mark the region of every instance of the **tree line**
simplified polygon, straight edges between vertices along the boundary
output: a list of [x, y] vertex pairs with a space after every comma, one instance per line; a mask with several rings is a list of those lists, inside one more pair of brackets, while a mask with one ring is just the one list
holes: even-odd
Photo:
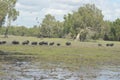
[[[0, 32], [0, 34], [4, 35], [8, 34], [11, 35], [28, 36], [42, 37], [57, 38], [68, 38], [80, 41], [95, 40], [100, 39], [114, 41], [120, 41], [120, 20], [119, 18], [112, 22], [113, 21], [106, 21], [103, 19], [104, 17], [101, 10], [97, 8], [94, 4], [86, 4], [80, 7], [75, 11], [71, 12], [73, 13], [69, 13], [63, 16], [64, 20], [65, 21], [60, 21], [56, 20], [54, 16], [50, 14], [45, 15], [45, 16], [42, 22], [39, 26], [36, 25], [31, 28], [30, 28], [23, 26], [10, 26], [11, 21], [12, 21], [16, 20], [18, 15], [19, 15], [19, 12], [14, 8], [17, 1], [15, 0], [7, 0], [5, 1], [9, 1], [13, 2], [10, 10], [8, 9], [9, 12], [5, 11], [6, 7], [0, 7], [0, 25], [2, 26], [4, 23], [6, 16], [8, 19], [8, 23], [7, 27], [1, 27]], [[3, 0], [1, 0], [0, 3], [0, 5], [2, 1], [3, 3]], [[6, 5], [1, 4], [4, 6]], [[9, 18], [8, 16], [9, 14]], [[7, 30], [7, 34], [6, 32]], [[11, 13], [12, 12], [14, 13]]]

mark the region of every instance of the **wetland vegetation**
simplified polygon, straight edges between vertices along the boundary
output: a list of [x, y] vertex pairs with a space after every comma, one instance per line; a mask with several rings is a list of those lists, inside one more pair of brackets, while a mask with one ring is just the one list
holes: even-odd
[[[15, 76], [14, 79], [19, 79], [17, 80], [24, 79], [26, 80], [29, 79], [35, 80], [34, 79], [35, 76], [38, 80], [42, 78], [50, 80], [51, 79], [55, 80], [63, 78], [63, 80], [67, 79], [68, 77], [68, 80], [72, 80], [74, 79], [78, 80], [83, 78], [89, 80], [87, 77], [91, 77], [91, 79], [104, 80], [106, 79], [99, 79], [100, 78], [104, 78], [108, 77], [107, 79], [109, 79], [109, 77], [113, 77], [112, 79], [115, 80], [120, 77], [120, 73], [116, 71], [116, 72], [113, 76], [114, 71], [112, 72], [111, 69], [111, 67], [109, 71], [108, 68], [112, 66], [113, 69], [118, 69], [119, 72], [120, 60], [120, 44], [119, 42], [103, 41], [98, 41], [82, 42], [74, 41], [69, 39], [51, 38], [53, 39], [48, 38], [44, 38], [26, 37], [15, 36], [11, 36], [8, 38], [1, 38], [0, 40], [7, 41], [7, 43], [3, 45], [0, 45], [0, 67], [1, 73], [0, 73], [3, 77], [0, 79], [8, 79], [13, 76]], [[30, 45], [32, 44], [26, 45], [22, 45], [22, 42], [26, 40], [29, 40], [30, 42], [35, 41], [39, 42], [42, 41], [53, 42], [56, 43], [52, 46], [48, 45]], [[21, 43], [19, 45], [15, 45], [11, 43], [15, 39]], [[72, 42], [70, 46], [66, 46], [65, 44], [68, 41]], [[107, 46], [105, 45], [109, 43], [114, 43], [114, 46]], [[111, 70], [111, 73], [106, 74], [106, 76], [103, 74], [105, 74], [104, 70], [108, 70], [108, 72], [110, 72]], [[62, 45], [58, 46], [55, 44], [59, 42]], [[14, 73], [12, 74], [8, 73], [9, 71], [13, 71]], [[98, 75], [96, 71], [101, 72], [101, 77], [99, 73]], [[8, 77], [6, 78], [4, 77], [7, 73]], [[23, 75], [22, 76], [22, 71], [25, 74]], [[102, 46], [97, 45], [99, 44], [102, 44]], [[32, 72], [32, 71], [34, 71], [33, 75]], [[109, 75], [111, 75], [112, 76], [107, 76]], [[53, 71], [54, 73], [54, 74], [52, 73]], [[32, 75], [32, 77], [29, 76]], [[8, 72], [5, 71], [7, 70]], [[18, 70], [20, 71], [15, 71]], [[40, 75], [42, 74], [43, 76]], [[5, 66], [6, 64], [6, 68]]]

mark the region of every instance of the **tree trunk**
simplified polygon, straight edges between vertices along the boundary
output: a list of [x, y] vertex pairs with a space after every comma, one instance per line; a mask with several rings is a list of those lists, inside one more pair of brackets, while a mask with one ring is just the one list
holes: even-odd
[[78, 33], [76, 37], [75, 41], [80, 41], [80, 33]]
[[9, 28], [11, 25], [11, 18], [8, 18], [6, 30], [4, 36], [4, 38], [8, 38], [8, 32]]
[[8, 27], [6, 27], [6, 32], [5, 30], [4, 38], [8, 38]]
[[81, 29], [79, 33], [77, 35], [75, 41], [80, 41], [81, 40], [80, 37], [81, 33], [84, 32], [84, 29]]

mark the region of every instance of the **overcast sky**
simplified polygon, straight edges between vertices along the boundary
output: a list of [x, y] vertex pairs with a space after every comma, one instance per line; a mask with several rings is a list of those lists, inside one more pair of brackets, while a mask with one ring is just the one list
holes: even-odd
[[99, 9], [101, 9], [104, 16], [104, 20], [108, 20], [113, 21], [117, 18], [120, 18], [120, 0], [18, 0], [17, 5], [16, 3], [16, 8], [20, 13], [20, 14], [18, 18], [13, 24], [14, 25], [22, 25], [26, 26], [31, 27], [34, 25], [39, 25], [42, 21], [45, 15], [49, 13], [49, 14], [54, 15], [56, 19], [61, 21], [63, 20], [63, 16], [68, 13], [69, 13], [78, 9], [81, 5], [89, 3], [91, 4], [95, 4]]

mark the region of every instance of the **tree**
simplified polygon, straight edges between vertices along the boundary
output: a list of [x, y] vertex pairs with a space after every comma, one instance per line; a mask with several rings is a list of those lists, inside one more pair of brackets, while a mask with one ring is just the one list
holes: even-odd
[[[103, 21], [103, 16], [101, 10], [100, 10], [93, 4], [94, 5], [87, 4], [81, 7], [76, 11], [75, 10], [72, 14], [68, 14], [68, 15], [64, 17], [65, 22], [64, 20], [64, 30], [66, 34], [72, 33], [71, 34], [73, 38], [76, 37], [76, 40], [81, 40], [79, 39], [83, 40], [81, 41], [86, 40], [87, 36], [90, 34], [93, 34], [93, 36], [96, 34], [100, 34], [101, 32]], [[85, 36], [82, 35], [86, 35], [86, 39], [85, 37]], [[91, 32], [92, 32], [92, 33], [88, 33]], [[94, 32], [94, 35], [93, 33]]]
[[0, 27], [4, 24], [6, 15], [7, 15], [7, 11], [8, 7], [6, 2], [4, 0], [0, 0]]
[[63, 23], [59, 21], [55, 21], [54, 24], [54, 25], [51, 30], [51, 37], [63, 38], [61, 37], [63, 37]]
[[103, 39], [105, 40], [116, 41], [120, 41], [120, 19], [119, 18], [114, 21], [113, 22], [107, 21], [104, 22], [106, 26], [106, 28], [103, 32], [104, 36]]
[[64, 18], [64, 32], [65, 34], [69, 34], [70, 28], [72, 27], [73, 23], [73, 21], [72, 14], [68, 13], [68, 15], [65, 15]]
[[27, 31], [28, 34], [26, 35], [38, 37], [40, 36], [40, 30], [38, 26], [36, 25], [35, 24], [32, 28], [28, 28], [28, 33]]
[[104, 41], [105, 40], [109, 40], [110, 36], [109, 37], [111, 29], [111, 28], [113, 24], [113, 22], [109, 21], [104, 21], [102, 29], [101, 33], [102, 31], [101, 35]]
[[18, 0], [4, 0], [7, 4], [8, 5], [7, 12], [7, 27], [5, 33], [5, 38], [8, 37], [8, 32], [10, 25], [11, 27], [11, 22], [16, 20], [18, 15], [19, 15], [19, 10], [18, 12], [15, 8], [15, 5], [17, 1]]
[[119, 18], [117, 19], [112, 23], [111, 28], [109, 34], [109, 40], [120, 41], [120, 19]]
[[117, 18], [115, 22], [113, 22], [113, 26], [115, 26], [116, 35], [116, 39], [117, 41], [120, 40], [120, 19], [118, 17], [118, 20]]
[[50, 37], [51, 35], [51, 30], [54, 25], [55, 19], [55, 17], [49, 14], [48, 14], [46, 15], [45, 16], [45, 17], [42, 22], [41, 27], [41, 32], [42, 36], [46, 37]]
[[57, 37], [61, 38], [63, 35], [63, 22], [57, 21], [54, 16], [50, 15], [52, 14], [49, 14], [45, 15], [45, 17], [42, 22], [41, 24], [40, 31], [41, 34], [39, 35], [43, 37], [49, 37], [49, 38], [53, 37], [51, 38]]

